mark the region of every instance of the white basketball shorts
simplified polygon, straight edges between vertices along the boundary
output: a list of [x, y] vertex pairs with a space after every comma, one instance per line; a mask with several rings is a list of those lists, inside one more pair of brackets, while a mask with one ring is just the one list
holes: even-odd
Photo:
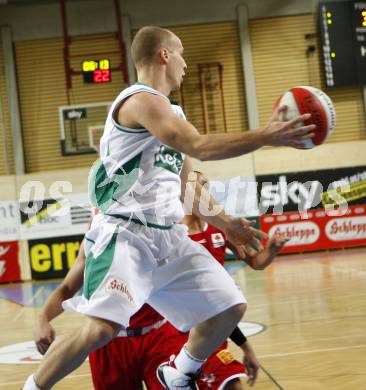
[[95, 217], [90, 230], [85, 236], [86, 262], [83, 291], [82, 295], [63, 302], [64, 309], [76, 311], [91, 316], [106, 319], [120, 324], [124, 327], [128, 327], [130, 318], [145, 303], [149, 304], [181, 331], [186, 332], [193, 326], [216, 315], [237, 304], [246, 303], [245, 298], [230, 276], [205, 248], [190, 239], [187, 234], [187, 227], [183, 225], [174, 225], [170, 228], [145, 226], [133, 221], [127, 221], [100, 214]]

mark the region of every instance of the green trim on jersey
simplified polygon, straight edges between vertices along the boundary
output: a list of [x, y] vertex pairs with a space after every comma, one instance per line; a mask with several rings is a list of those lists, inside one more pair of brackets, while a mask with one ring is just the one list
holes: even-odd
[[89, 300], [92, 295], [97, 289], [100, 285], [108, 271], [113, 261], [114, 255], [118, 232], [116, 231], [113, 235], [110, 241], [104, 251], [98, 256], [95, 258], [90, 250], [86, 258], [86, 262], [85, 271], [83, 293], [84, 297]]
[[142, 155], [142, 152], [117, 169], [110, 177], [109, 177], [102, 161], [98, 162], [94, 167], [91, 174], [89, 182], [89, 198], [93, 206], [99, 208], [103, 213], [110, 207], [112, 203], [119, 199], [129, 191], [138, 180], [139, 171], [139, 167]]
[[117, 130], [127, 133], [139, 134], [140, 133], [148, 133], [148, 130], [144, 129], [145, 128], [141, 128], [135, 129], [126, 127], [119, 125], [113, 118], [112, 120], [114, 125]]
[[95, 241], [85, 236], [85, 240], [90, 242], [94, 244], [95, 244]]
[[174, 226], [172, 225], [161, 225], [148, 222], [144, 223], [138, 219], [133, 218], [118, 214], [107, 214], [109, 213], [105, 214], [112, 217], [119, 219], [118, 218], [122, 219], [126, 221], [131, 221], [140, 225], [161, 230], [168, 230], [172, 228]]
[[158, 153], [155, 154], [155, 159], [154, 166], [160, 167], [178, 175], [179, 175], [182, 169], [183, 165], [183, 158], [181, 153], [173, 148], [169, 147], [166, 145], [161, 145]]

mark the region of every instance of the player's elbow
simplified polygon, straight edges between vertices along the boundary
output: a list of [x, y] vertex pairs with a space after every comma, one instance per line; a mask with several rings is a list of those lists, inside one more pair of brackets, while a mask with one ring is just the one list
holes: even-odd
[[190, 144], [190, 151], [188, 154], [192, 157], [198, 160], [203, 161], [207, 161], [212, 160], [212, 157], [206, 147], [204, 138], [201, 135], [197, 135], [192, 141]]
[[192, 154], [192, 157], [196, 158], [197, 160], [204, 161], [208, 161], [212, 160], [212, 159], [209, 153], [208, 153], [205, 151], [199, 150], [194, 153], [195, 155]]
[[204, 147], [204, 143], [202, 141], [202, 136], [198, 135], [187, 137], [183, 137], [177, 132], [171, 131], [168, 136], [165, 140], [165, 143], [174, 148], [181, 151], [190, 156], [198, 160], [203, 161], [209, 160], [209, 156]]

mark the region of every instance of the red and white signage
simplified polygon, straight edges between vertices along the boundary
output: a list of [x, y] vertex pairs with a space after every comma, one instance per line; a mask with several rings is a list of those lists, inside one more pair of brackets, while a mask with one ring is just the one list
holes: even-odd
[[347, 211], [327, 213], [323, 210], [312, 210], [307, 212], [308, 219], [301, 219], [299, 212], [287, 212], [281, 215], [262, 215], [260, 218], [260, 226], [262, 230], [270, 235], [279, 234], [290, 237], [290, 240], [285, 246], [281, 253], [287, 253], [320, 250], [332, 248], [341, 248], [345, 247], [366, 245], [366, 206], [349, 206]]
[[355, 217], [341, 218], [335, 218], [330, 221], [328, 221], [325, 227], [325, 233], [328, 239], [334, 242], [343, 241], [366, 240], [366, 216], [353, 216]]
[[20, 281], [20, 268], [18, 259], [19, 251], [18, 242], [0, 242], [0, 283], [7, 282], [13, 282]]

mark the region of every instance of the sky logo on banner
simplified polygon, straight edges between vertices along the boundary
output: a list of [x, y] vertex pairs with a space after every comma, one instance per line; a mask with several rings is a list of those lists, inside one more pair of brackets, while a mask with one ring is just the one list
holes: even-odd
[[273, 184], [272, 182], [263, 182], [260, 191], [260, 202], [259, 206], [261, 215], [267, 213], [269, 208], [273, 208], [273, 214], [282, 213], [284, 210], [284, 206], [291, 204], [298, 205], [297, 210], [306, 210], [310, 208], [315, 207], [320, 203], [321, 197], [323, 190], [322, 184], [318, 181], [309, 181], [305, 183], [301, 183], [297, 181], [294, 181], [290, 183], [287, 182], [286, 176], [280, 176], [277, 184]]
[[[327, 211], [339, 208], [346, 209], [349, 205], [366, 204], [366, 166], [357, 166], [359, 167], [332, 169], [314, 171], [292, 172], [279, 174], [261, 175], [256, 177], [258, 183], [257, 194], [260, 214], [279, 214], [290, 211], [303, 211], [306, 215], [306, 210], [321, 207]], [[307, 219], [307, 215], [301, 217]]]

